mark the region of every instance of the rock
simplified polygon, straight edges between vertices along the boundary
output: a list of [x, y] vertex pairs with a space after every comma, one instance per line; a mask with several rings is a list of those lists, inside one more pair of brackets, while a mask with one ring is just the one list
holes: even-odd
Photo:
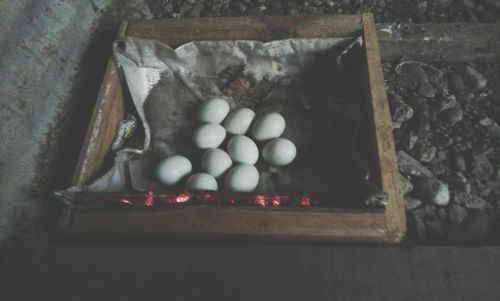
[[416, 157], [418, 161], [427, 163], [431, 162], [435, 159], [436, 155], [437, 149], [435, 146], [422, 143], [423, 142], [418, 142], [415, 147], [414, 152]]
[[457, 204], [451, 204], [448, 208], [448, 219], [450, 223], [456, 225], [460, 225], [464, 221], [468, 214], [467, 210], [461, 206]]
[[407, 196], [404, 197], [405, 207], [406, 211], [411, 211], [417, 209], [422, 203], [422, 201], [418, 199]]
[[230, 6], [232, 10], [241, 14], [245, 13], [245, 12], [247, 9], [245, 5], [242, 1], [238, 0], [232, 0]]
[[419, 207], [419, 208], [412, 210], [412, 214], [416, 215], [417, 216], [422, 219], [426, 216], [425, 209], [426, 208]]
[[439, 102], [439, 112], [441, 112], [449, 109], [454, 108], [458, 106], [458, 103], [455, 96], [453, 95], [449, 95], [449, 96], [445, 98]]
[[471, 88], [479, 90], [480, 89], [484, 89], [488, 84], [488, 82], [484, 75], [482, 74], [471, 66], [465, 66], [462, 71], [462, 77], [466, 85], [470, 87]]
[[404, 196], [413, 190], [413, 186], [409, 179], [404, 176], [401, 174], [400, 173], [401, 190], [403, 194]]
[[453, 195], [453, 202], [461, 205], [469, 209], [491, 210], [493, 207], [490, 203], [479, 196], [475, 195], [471, 195], [471, 194], [458, 191], [456, 191]]
[[414, 187], [416, 196], [425, 202], [431, 203], [440, 206], [446, 206], [449, 202], [450, 197], [449, 192], [448, 185], [441, 181], [435, 178], [423, 178], [415, 180]]
[[408, 136], [408, 142], [407, 144], [408, 150], [412, 150], [415, 146], [418, 140], [418, 137], [412, 130]]
[[458, 171], [446, 177], [447, 184], [448, 182], [449, 187], [463, 191], [467, 191], [467, 185], [470, 184], [467, 179], [462, 172]]
[[490, 178], [494, 171], [494, 169], [492, 165], [484, 154], [474, 154], [471, 158], [469, 167], [471, 173], [481, 181], [486, 181]]
[[421, 218], [412, 212], [412, 213], [408, 214], [407, 219], [408, 229], [409, 233], [413, 236], [418, 240], [422, 242], [426, 240], [427, 237], [426, 232], [426, 228]]
[[445, 208], [440, 208], [439, 210], [438, 208], [437, 214], [438, 218], [443, 222], [446, 222], [447, 220], [447, 213]]
[[413, 117], [414, 112], [413, 109], [399, 98], [395, 97], [391, 98], [390, 107], [393, 121], [396, 122], [402, 123], [409, 120]]
[[455, 124], [463, 119], [463, 111], [459, 108], [450, 108], [440, 113], [440, 119], [451, 126], [455, 125]]
[[454, 158], [454, 165], [457, 170], [463, 172], [465, 172], [467, 168], [466, 167], [466, 163], [465, 158], [463, 155], [459, 154]]
[[437, 209], [435, 205], [431, 204], [426, 204], [424, 207], [425, 212], [425, 216], [428, 217], [436, 217], [436, 209]]
[[477, 243], [484, 239], [487, 235], [489, 230], [489, 216], [485, 211], [477, 209], [473, 209], [468, 212], [468, 216], [463, 223], [462, 230], [463, 228], [462, 235], [463, 243], [471, 244], [472, 243]]
[[491, 126], [493, 123], [493, 122], [490, 118], [486, 117], [481, 120], [480, 120], [479, 124], [485, 127]]
[[425, 226], [428, 234], [431, 236], [435, 238], [439, 238], [443, 236], [443, 229], [442, 224], [440, 220], [436, 218], [431, 218], [433, 219], [428, 219], [424, 221]]
[[435, 87], [429, 82], [422, 82], [419, 86], [417, 92], [420, 96], [428, 98], [432, 98], [436, 95], [437, 91]]
[[429, 178], [433, 176], [433, 173], [428, 169], [404, 151], [399, 151], [397, 155], [398, 159], [398, 163], [400, 172], [404, 175], [409, 176], [424, 177]]
[[451, 75], [449, 81], [449, 86], [452, 92], [458, 94], [460, 94], [467, 90], [467, 88], [462, 78], [459, 74], [455, 73]]

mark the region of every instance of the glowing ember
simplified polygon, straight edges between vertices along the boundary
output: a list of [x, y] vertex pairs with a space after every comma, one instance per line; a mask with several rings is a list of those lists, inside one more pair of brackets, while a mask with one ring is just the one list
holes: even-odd
[[280, 207], [281, 203], [281, 200], [279, 196], [275, 196], [275, 198], [274, 196], [271, 202], [272, 207]]
[[125, 199], [121, 199], [120, 202], [121, 203], [127, 205], [133, 205], [133, 203], [129, 200]]
[[311, 206], [311, 202], [310, 197], [306, 195], [307, 196], [303, 196], [300, 200], [300, 206], [305, 207], [309, 207]]
[[153, 206], [154, 202], [154, 193], [151, 191], [149, 191], [146, 193], [146, 197], [144, 201], [144, 205], [149, 207]]
[[180, 204], [181, 203], [186, 203], [190, 200], [191, 196], [188, 192], [185, 192], [180, 194], [175, 198], [175, 202]]
[[260, 207], [266, 207], [267, 205], [265, 198], [263, 195], [257, 195], [255, 198], [255, 204]]

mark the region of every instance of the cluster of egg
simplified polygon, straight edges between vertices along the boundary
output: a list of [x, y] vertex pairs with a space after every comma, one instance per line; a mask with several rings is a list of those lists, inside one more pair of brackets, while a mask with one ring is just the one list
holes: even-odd
[[[251, 137], [257, 142], [266, 142], [262, 150], [262, 157], [268, 163], [275, 166], [283, 166], [292, 162], [296, 155], [296, 148], [292, 141], [280, 137], [285, 129], [285, 120], [279, 113], [269, 113], [255, 118], [255, 112], [248, 108], [240, 108], [230, 112], [230, 107], [224, 99], [215, 98], [203, 103], [199, 109], [198, 118], [203, 124], [196, 129], [193, 134], [193, 142], [199, 148], [205, 150], [201, 159], [201, 166], [204, 172], [191, 175], [186, 182], [186, 188], [192, 190], [218, 190], [218, 184], [216, 179], [224, 175], [224, 185], [228, 191], [248, 192], [252, 191], [257, 187], [259, 180], [259, 173], [254, 164], [258, 161], [259, 151], [256, 143], [249, 137], [244, 135], [250, 130]], [[175, 185], [192, 171], [191, 162], [186, 157], [175, 155], [162, 160], [157, 169], [159, 181], [166, 186]], [[227, 152], [219, 148], [225, 139], [227, 134], [232, 135], [227, 144]]]

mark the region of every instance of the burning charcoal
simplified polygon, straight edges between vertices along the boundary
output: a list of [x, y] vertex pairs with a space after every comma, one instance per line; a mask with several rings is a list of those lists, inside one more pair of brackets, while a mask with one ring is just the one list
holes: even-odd
[[448, 208], [448, 219], [451, 224], [458, 225], [462, 224], [462, 223], [465, 219], [466, 218], [468, 213], [466, 209], [461, 206], [457, 204], [451, 204]]
[[411, 211], [421, 206], [422, 202], [421, 200], [414, 198], [406, 196], [404, 198], [405, 207], [406, 211]]
[[463, 116], [463, 111], [459, 108], [450, 108], [440, 113], [440, 119], [444, 122], [452, 126], [456, 123], [462, 120]]
[[453, 93], [460, 94], [464, 92], [467, 88], [462, 78], [459, 74], [455, 73], [451, 75], [449, 81], [449, 85]]
[[475, 69], [471, 66], [467, 66], [463, 68], [462, 73], [462, 77], [464, 81], [470, 88], [477, 89], [484, 89], [488, 84], [488, 80], [479, 71]]
[[439, 206], [446, 206], [449, 202], [449, 198], [450, 200], [448, 185], [440, 180], [433, 178], [425, 178], [421, 179], [417, 179], [414, 184], [415, 186], [415, 195], [425, 202], [432, 203]]
[[470, 164], [470, 172], [475, 176], [481, 181], [486, 181], [490, 178], [494, 171], [494, 169], [492, 165], [489, 161], [484, 154], [476, 154], [471, 157]]
[[407, 176], [425, 177], [429, 178], [433, 176], [433, 173], [420, 163], [404, 151], [399, 151], [397, 155], [398, 159], [399, 168], [401, 173]]
[[410, 181], [406, 177], [401, 174], [400, 173], [401, 190], [403, 194], [404, 195], [405, 195], [409, 193], [413, 190], [413, 186]]
[[453, 196], [453, 202], [454, 202], [463, 206], [469, 209], [475, 209], [488, 210], [493, 209], [493, 207], [489, 202], [478, 196], [458, 191], [456, 191]]

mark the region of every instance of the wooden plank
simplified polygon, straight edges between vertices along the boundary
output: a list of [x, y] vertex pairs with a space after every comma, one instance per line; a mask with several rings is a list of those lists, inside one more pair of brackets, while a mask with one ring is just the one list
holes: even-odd
[[382, 190], [389, 195], [389, 201], [385, 208], [385, 212], [387, 220], [388, 239], [395, 242], [399, 242], [404, 236], [406, 229], [406, 225], [404, 204], [399, 182], [399, 176], [393, 136], [393, 126], [386, 93], [384, 79], [381, 65], [381, 61], [373, 14], [362, 14], [364, 46], [366, 55], [366, 73], [368, 86], [366, 93], [369, 109], [372, 120], [372, 127], [374, 136], [377, 165], [379, 171]]
[[[120, 79], [116, 69], [114, 61], [110, 60], [105, 71], [104, 80], [101, 86], [86, 135], [73, 177], [72, 182], [75, 185], [85, 184], [96, 175], [99, 170], [111, 147], [116, 131], [118, 124], [123, 120], [124, 114], [123, 91]], [[119, 36], [124, 34], [128, 24], [124, 22], [121, 26], [118, 35]]]
[[361, 32], [361, 19], [359, 15], [327, 15], [323, 16], [266, 16], [242, 17], [197, 18], [152, 20], [144, 21], [136, 21], [129, 24], [127, 35], [159, 40], [173, 47], [195, 40], [255, 40], [266, 41], [294, 37], [335, 37], [352, 36]]
[[402, 59], [423, 61], [430, 62], [500, 62], [500, 24], [496, 23], [479, 23], [475, 24], [467, 23], [438, 23], [434, 24], [377, 24], [377, 31], [379, 39], [382, 58], [383, 61], [397, 61]]
[[386, 219], [382, 210], [350, 209], [352, 210], [318, 209], [288, 210], [287, 209], [202, 206], [195, 206], [175, 209], [157, 208], [146, 208], [142, 210], [122, 210], [74, 211], [71, 222], [79, 227], [67, 229], [70, 234], [122, 234], [146, 236], [150, 235], [161, 236], [182, 235], [183, 237], [196, 236], [207, 237], [211, 236], [224, 237], [257, 237], [261, 239], [281, 240], [300, 239], [329, 241], [333, 240], [342, 241], [383, 241], [386, 235]]

